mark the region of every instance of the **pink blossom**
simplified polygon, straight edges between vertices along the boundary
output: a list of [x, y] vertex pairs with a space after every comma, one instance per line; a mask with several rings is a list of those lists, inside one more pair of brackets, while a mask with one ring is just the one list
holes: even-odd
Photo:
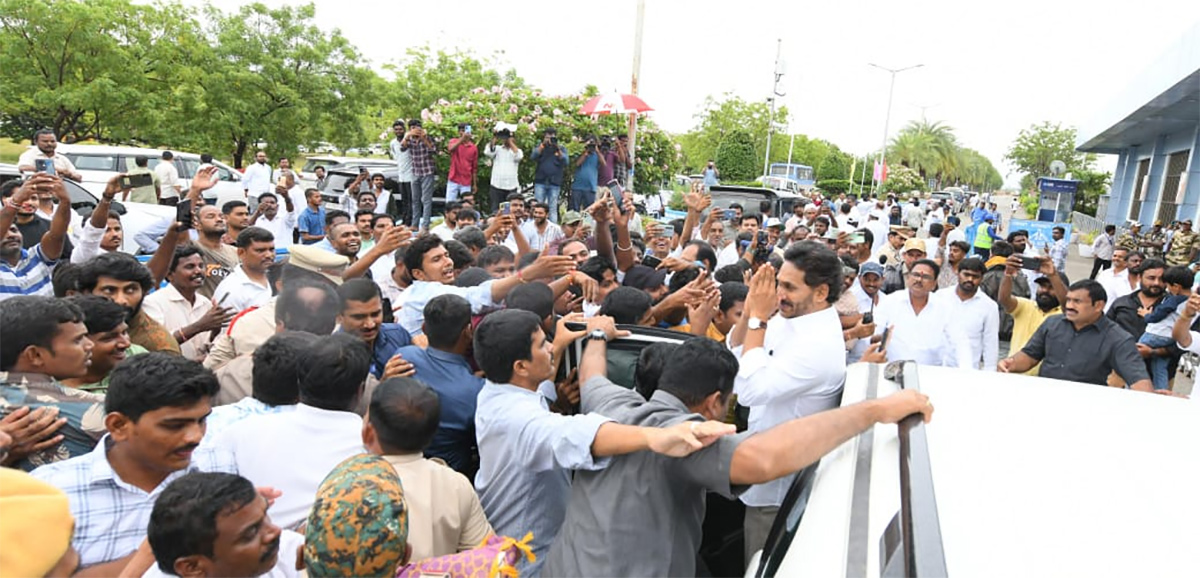
[[491, 88], [491, 92], [494, 94], [499, 94], [503, 91], [502, 90], [500, 86], [495, 86], [495, 85]]
[[430, 112], [428, 108], [422, 110], [420, 114], [422, 121], [428, 121], [430, 117]]
[[472, 88], [471, 93], [476, 94], [482, 94], [487, 92], [487, 89], [482, 87], [477, 87], [473, 89]]
[[447, 106], [451, 103], [449, 101], [443, 98], [437, 101], [438, 106]]
[[511, 114], [515, 114], [519, 112], [519, 108], [514, 104], [513, 104], [509, 106], [508, 112]]
[[555, 108], [554, 110], [553, 108], [552, 114], [557, 117], [563, 115], [563, 111], [559, 108]]
[[533, 111], [535, 115], [539, 115], [543, 112], [541, 107], [539, 106], [541, 105], [538, 105], [534, 107]]
[[534, 122], [530, 122], [528, 125], [530, 129], [531, 132], [536, 133], [538, 129], [537, 128], [537, 124], [535, 120]]

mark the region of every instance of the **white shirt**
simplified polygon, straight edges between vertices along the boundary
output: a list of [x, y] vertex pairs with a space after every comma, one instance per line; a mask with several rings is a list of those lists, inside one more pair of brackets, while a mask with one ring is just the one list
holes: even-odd
[[227, 277], [220, 282], [213, 294], [213, 301], [224, 306], [240, 312], [252, 307], [262, 306], [272, 298], [272, 292], [267, 284], [259, 284], [251, 279], [244, 271], [243, 265], [239, 264]]
[[[742, 346], [731, 348], [738, 357], [740, 366], [733, 387], [739, 404], [750, 408], [749, 432], [762, 432], [787, 421], [837, 407], [845, 378], [845, 353], [840, 322], [836, 310], [830, 306], [821, 311], [788, 319], [777, 314], [768, 321], [763, 346], [743, 353]], [[777, 506], [781, 504], [791, 483], [790, 476], [753, 486], [739, 498], [748, 506]]]
[[164, 159], [157, 164], [154, 169], [154, 173], [158, 176], [161, 183], [160, 194], [161, 199], [179, 198], [180, 192], [179, 173], [173, 161], [168, 161]]
[[890, 229], [889, 225], [884, 220], [873, 220], [867, 221], [865, 227], [873, 233], [872, 254], [877, 254], [880, 249], [887, 243], [887, 235]]
[[1105, 304], [1104, 311], [1107, 312], [1111, 306], [1117, 299], [1133, 292], [1136, 289], [1129, 284], [1129, 272], [1128, 268], [1124, 269], [1119, 273], [1115, 273], [1115, 268], [1111, 267], [1099, 272], [1096, 277], [1096, 281], [1100, 283], [1105, 288], [1108, 298]]
[[[301, 549], [305, 542], [305, 536], [290, 530], [283, 530], [279, 538], [280, 542], [276, 564], [267, 573], [258, 575], [259, 578], [297, 578], [302, 575], [300, 571], [296, 570], [297, 556], [297, 551]], [[166, 578], [178, 576], [173, 573], [168, 574], [161, 571], [156, 561], [142, 576], [142, 578]]]
[[544, 232], [539, 232], [536, 223], [534, 219], [529, 219], [522, 224], [520, 228], [532, 251], [541, 251], [557, 240], [564, 236], [560, 227], [547, 219]]
[[306, 520], [321, 482], [336, 466], [349, 457], [365, 452], [361, 439], [362, 419], [352, 412], [326, 410], [299, 403], [293, 412], [254, 416], [232, 425], [218, 438], [215, 446], [232, 454], [240, 475], [249, 479], [257, 486], [271, 486], [283, 492], [269, 511], [272, 520], [281, 527], [293, 529]]
[[523, 151], [518, 148], [515, 152], [503, 146], [499, 146], [489, 143], [484, 150], [484, 155], [493, 159], [492, 171], [490, 182], [491, 186], [498, 189], [511, 190], [519, 187], [517, 170], [519, 161], [523, 159]]
[[957, 227], [946, 235], [947, 247], [952, 243], [958, 241], [966, 242], [966, 233], [962, 228]]
[[395, 137], [389, 144], [389, 148], [393, 159], [397, 161], [398, 175], [398, 182], [404, 183], [413, 181], [411, 157], [409, 152], [400, 148], [401, 137]]
[[439, 237], [444, 241], [448, 241], [453, 240], [455, 230], [450, 228], [444, 220], [442, 223], [431, 229], [431, 233]]
[[981, 369], [985, 371], [995, 371], [998, 360], [998, 349], [999, 311], [996, 303], [981, 290], [977, 290], [973, 296], [965, 301], [961, 299], [955, 287], [949, 287], [934, 294], [931, 298], [944, 300], [951, 311], [951, 323], [957, 325], [967, 338], [972, 369]]
[[487, 281], [478, 286], [465, 288], [436, 282], [415, 280], [405, 291], [405, 301], [404, 306], [396, 320], [410, 335], [415, 336], [422, 334], [423, 312], [425, 305], [435, 297], [446, 294], [454, 294], [464, 298], [471, 304], [473, 314], [479, 314], [486, 308], [497, 306], [501, 304], [493, 301], [491, 292], [494, 281]]
[[[164, 326], [168, 332], [172, 333], [196, 322], [212, 308], [212, 301], [196, 293], [194, 303], [189, 303], [173, 285], [168, 285], [152, 293], [143, 300], [142, 308], [151, 318]], [[195, 360], [203, 359], [209, 347], [211, 331], [203, 331], [179, 346], [184, 357]]]
[[737, 263], [740, 256], [737, 250], [738, 246], [738, 242], [732, 242], [718, 252], [718, 256], [716, 269], [718, 270], [725, 266]]
[[73, 173], [77, 171], [74, 165], [65, 155], [56, 152], [53, 156], [46, 156], [40, 149], [35, 146], [31, 146], [20, 155], [17, 163], [18, 167], [23, 167], [27, 166], [36, 169], [35, 159], [53, 159], [55, 170], [59, 175], [69, 172]]
[[271, 192], [273, 188], [271, 179], [272, 173], [271, 167], [265, 163], [259, 163], [255, 162], [246, 168], [241, 181], [243, 189], [248, 191], [249, 195], [255, 197], [266, 192]]
[[297, 211], [287, 212], [285, 206], [281, 206], [277, 212], [274, 219], [269, 219], [264, 215], [260, 215], [253, 225], [268, 230], [273, 234], [277, 248], [293, 244], [293, 231], [295, 230], [297, 218]]
[[78, 265], [86, 262], [102, 254], [110, 252], [100, 248], [100, 244], [106, 231], [106, 228], [97, 228], [92, 226], [89, 219], [83, 223], [77, 242], [75, 242], [73, 251], [70, 257], [70, 263]]
[[[860, 279], [855, 281], [849, 290], [857, 298], [860, 313], [865, 314], [870, 311], [874, 316], [874, 310], [876, 303], [865, 291], [862, 287]], [[860, 359], [870, 345], [870, 338], [860, 338], [847, 353], [846, 357], [847, 363], [854, 363]], [[876, 298], [882, 298], [882, 293], [877, 293]]]
[[942, 366], [970, 367], [970, 353], [968, 347], [957, 347], [968, 341], [959, 326], [951, 322], [953, 311], [945, 302], [930, 295], [927, 304], [918, 316], [913, 310], [909, 290], [900, 290], [884, 297], [875, 311], [876, 334], [882, 334], [886, 327], [892, 327], [887, 348], [887, 361], [913, 360], [920, 364]]

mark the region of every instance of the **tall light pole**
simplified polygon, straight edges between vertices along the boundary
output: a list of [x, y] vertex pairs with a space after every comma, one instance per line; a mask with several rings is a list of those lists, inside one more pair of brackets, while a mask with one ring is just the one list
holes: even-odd
[[778, 98], [786, 95], [780, 89], [780, 81], [785, 72], [783, 63], [781, 59], [781, 49], [782, 39], [777, 39], [777, 54], [774, 73], [774, 83], [772, 91], [772, 95], [769, 99], [771, 107], [768, 122], [768, 131], [766, 147], [766, 152], [764, 162], [763, 177], [767, 177], [770, 161], [770, 151], [774, 128], [774, 115]]
[[[641, 61], [641, 55], [645, 8], [645, 0], [639, 0], [637, 4], [633, 60], [631, 82], [631, 92], [634, 96], [638, 94]], [[628, 134], [629, 146], [628, 151], [629, 189], [635, 190], [633, 177], [636, 172], [635, 164], [637, 145], [637, 121], [638, 113], [629, 114], [628, 127]]]
[[[891, 76], [887, 112], [885, 119], [885, 124], [882, 143], [880, 153], [880, 164], [881, 178], [883, 168], [886, 163], [886, 145], [894, 90], [895, 78], [898, 73], [917, 68], [922, 67], [923, 63], [898, 69], [891, 69], [872, 63], [867, 63], [871, 66], [889, 72]], [[877, 180], [873, 176], [873, 189]], [[882, 185], [881, 179], [877, 185]]]

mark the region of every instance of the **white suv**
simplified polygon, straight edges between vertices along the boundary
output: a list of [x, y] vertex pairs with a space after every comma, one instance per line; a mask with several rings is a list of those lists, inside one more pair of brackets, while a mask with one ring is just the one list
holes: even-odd
[[[161, 161], [162, 150], [142, 148], [93, 145], [71, 145], [59, 144], [56, 151], [69, 158], [83, 178], [82, 186], [97, 195], [102, 193], [108, 180], [114, 175], [134, 169], [136, 156], [147, 156], [148, 167], [152, 169]], [[221, 182], [204, 194], [206, 202], [220, 206], [231, 200], [245, 200], [245, 193], [240, 182], [242, 174], [228, 165], [214, 161]], [[200, 154], [173, 151], [175, 164], [180, 176], [183, 193], [187, 190], [200, 165]]]

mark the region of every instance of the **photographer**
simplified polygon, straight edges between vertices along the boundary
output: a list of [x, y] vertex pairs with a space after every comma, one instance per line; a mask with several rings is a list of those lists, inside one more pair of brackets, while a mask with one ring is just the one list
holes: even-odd
[[628, 138], [628, 134], [619, 134], [615, 136], [613, 151], [615, 155], [613, 164], [614, 168], [614, 177], [624, 188], [628, 188], [629, 165]]
[[604, 162], [600, 167], [598, 171], [598, 185], [607, 186], [614, 178], [614, 172], [615, 166], [618, 160], [618, 154], [613, 144], [613, 139], [607, 135], [601, 138], [599, 149], [601, 158]]
[[432, 207], [432, 199], [436, 165], [434, 159], [436, 147], [424, 129], [419, 119], [413, 119], [408, 123], [409, 129], [400, 143], [400, 149], [409, 153], [412, 165], [413, 178], [412, 183], [412, 217], [411, 228], [419, 226], [421, 231], [429, 230]]
[[583, 211], [594, 204], [599, 174], [599, 167], [606, 163], [605, 159], [598, 153], [596, 140], [595, 136], [588, 136], [585, 142], [585, 149], [575, 162], [576, 169], [572, 183], [572, 188], [569, 209], [575, 211]]
[[[490, 184], [489, 198], [492, 214], [497, 211], [500, 203], [519, 189], [518, 176], [518, 164], [523, 158], [523, 151], [516, 146], [512, 131], [513, 126], [503, 123], [498, 123], [491, 142], [486, 146], [483, 154], [493, 160]], [[497, 148], [497, 142], [502, 145]]]
[[469, 124], [462, 123], [458, 124], [459, 136], [449, 141], [448, 150], [451, 155], [451, 160], [446, 192], [446, 203], [456, 201], [461, 194], [469, 194], [473, 191], [477, 168], [478, 150], [473, 140], [472, 129]]
[[534, 148], [531, 158], [537, 165], [534, 180], [535, 199], [539, 202], [547, 205], [549, 212], [549, 219], [554, 223], [558, 224], [558, 204], [564, 172], [569, 160], [566, 148], [558, 144], [557, 131], [553, 128], [546, 128], [543, 133], [543, 140]]

